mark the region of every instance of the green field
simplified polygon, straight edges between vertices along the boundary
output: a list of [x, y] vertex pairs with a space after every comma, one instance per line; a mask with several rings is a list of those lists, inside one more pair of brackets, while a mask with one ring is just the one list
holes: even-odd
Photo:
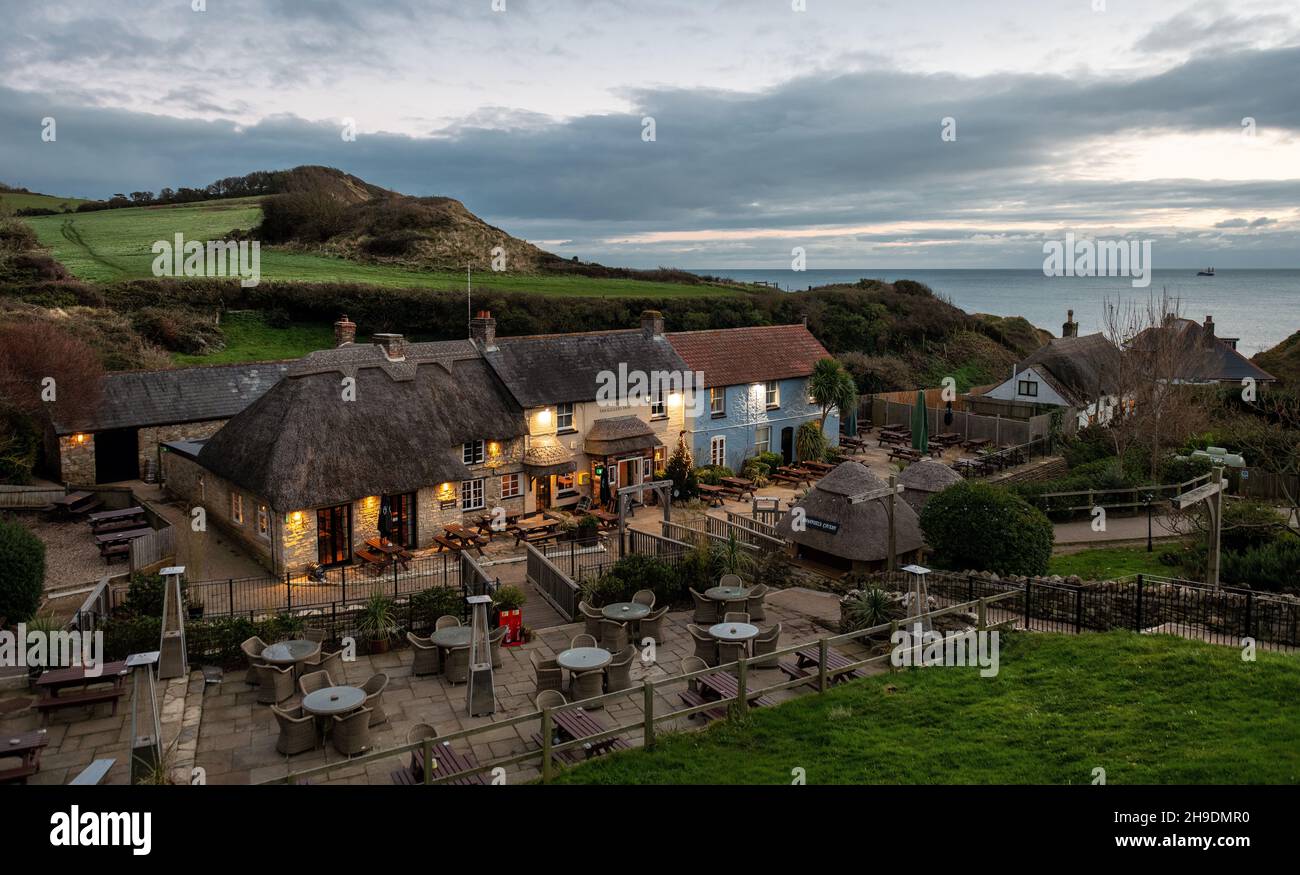
[[84, 199], [60, 197], [33, 193], [20, 193], [0, 192], [0, 214], [23, 209], [39, 208], [46, 209], [63, 210], [72, 209], [84, 202]]
[[805, 769], [808, 784], [1089, 784], [1099, 766], [1110, 784], [1219, 783], [1300, 783], [1300, 656], [1259, 652], [1257, 662], [1244, 662], [1236, 649], [1168, 637], [1116, 632], [1075, 636], [1019, 633], [1002, 637], [999, 675], [983, 679], [976, 668], [921, 668], [847, 683], [823, 695], [808, 695], [782, 705], [758, 709], [744, 722], [724, 721], [701, 733], [675, 733], [661, 737], [657, 748], [604, 756], [561, 773], [561, 783], [654, 784], [790, 784], [793, 769]]
[[179, 365], [214, 365], [299, 358], [315, 350], [332, 348], [335, 344], [332, 325], [321, 323], [294, 323], [286, 328], [274, 328], [265, 324], [262, 314], [251, 312], [235, 312], [224, 315], [221, 325], [227, 347], [217, 352], [205, 355], [176, 353], [171, 357]]
[[[153, 243], [183, 233], [186, 240], [221, 239], [234, 229], [252, 229], [261, 219], [256, 197], [184, 205], [118, 209], [68, 215], [32, 217], [26, 220], [35, 230], [42, 244], [50, 248], [55, 258], [84, 280], [101, 282], [152, 277]], [[346, 282], [391, 287], [420, 287], [445, 290], [464, 290], [465, 274], [459, 271], [419, 271], [391, 265], [369, 264], [263, 246], [261, 254], [261, 279], [312, 282]], [[486, 291], [510, 291], [569, 296], [691, 297], [736, 294], [735, 288], [617, 279], [600, 279], [577, 276], [537, 276], [483, 273], [474, 275], [474, 287]]]
[[1179, 569], [1162, 563], [1158, 557], [1169, 546], [1157, 544], [1153, 553], [1146, 552], [1145, 545], [1138, 547], [1117, 547], [1088, 549], [1073, 553], [1053, 555], [1049, 563], [1048, 574], [1063, 576], [1077, 575], [1086, 580], [1103, 580], [1139, 574], [1147, 574], [1177, 578]]

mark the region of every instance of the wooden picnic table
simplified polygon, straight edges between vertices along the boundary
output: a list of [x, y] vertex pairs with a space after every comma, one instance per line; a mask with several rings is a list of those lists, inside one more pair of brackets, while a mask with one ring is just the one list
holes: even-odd
[[514, 526], [515, 542], [517, 547], [521, 541], [534, 542], [547, 539], [554, 536], [554, 530], [559, 524], [559, 520], [551, 519], [546, 517], [521, 518]]
[[[739, 692], [738, 682], [735, 676], [726, 671], [719, 671], [707, 675], [703, 675], [697, 678], [698, 685], [713, 693], [720, 699], [735, 699]], [[762, 706], [775, 704], [775, 700], [754, 691], [747, 691], [747, 699], [750, 703]]]
[[60, 690], [78, 687], [82, 688], [101, 683], [111, 683], [120, 687], [129, 671], [124, 660], [102, 664], [99, 675], [86, 675], [85, 666], [73, 666], [65, 668], [47, 670], [38, 677], [35, 685], [51, 697], [57, 697]]
[[596, 518], [599, 524], [598, 528], [603, 531], [607, 531], [616, 527], [620, 516], [616, 513], [612, 513], [596, 508], [588, 511], [588, 513]]
[[[820, 666], [820, 654], [819, 647], [814, 645], [796, 651], [797, 665], [804, 668]], [[852, 664], [853, 660], [849, 659], [834, 649], [828, 647], [826, 663], [828, 670], [840, 669]], [[831, 678], [832, 683], [838, 683], [853, 678], [859, 678], [865, 676], [861, 670], [856, 669], [851, 672], [847, 672], [836, 675]]]
[[945, 447], [953, 446], [960, 443], [963, 439], [961, 433], [951, 432], [945, 432], [933, 436], [929, 439], [931, 443], [937, 443]]
[[[578, 740], [605, 732], [608, 728], [582, 707], [552, 713], [553, 723], [560, 732], [572, 740]], [[613, 750], [626, 749], [631, 746], [621, 737], [615, 736], [583, 745], [587, 758]]]
[[697, 487], [701, 495], [707, 502], [710, 506], [719, 507], [723, 505], [725, 491], [723, 487], [700, 482]]
[[732, 476], [721, 478], [721, 482], [724, 488], [735, 494], [737, 498], [743, 498], [744, 493], [749, 493], [752, 497], [755, 485], [751, 479]]
[[986, 461], [981, 458], [964, 458], [955, 460], [953, 468], [964, 475], [979, 475], [987, 472], [988, 468]]
[[140, 506], [134, 506], [128, 508], [91, 513], [86, 517], [93, 527], [96, 524], [137, 517], [142, 517], [146, 514], [144, 508]]
[[151, 534], [154, 530], [148, 526], [120, 531], [103, 533], [94, 535], [95, 544], [100, 547], [102, 554], [105, 547], [118, 544], [123, 544], [140, 537]]
[[800, 483], [806, 483], [811, 485], [813, 478], [812, 473], [805, 469], [788, 466], [780, 466], [771, 474], [772, 479], [797, 485]]
[[[434, 778], [460, 773], [477, 767], [478, 763], [472, 753], [462, 753], [451, 747], [449, 742], [439, 742], [435, 740], [432, 748], [434, 761], [431, 773]], [[412, 753], [408, 769], [396, 771], [392, 775], [395, 783], [404, 784], [422, 784], [424, 779], [424, 757], [423, 748], [415, 748]], [[464, 786], [485, 784], [484, 776], [479, 773], [471, 775], [462, 775], [445, 783]]]
[[831, 472], [835, 466], [819, 461], [808, 461], [803, 463], [804, 468], [823, 476]]
[[867, 448], [867, 444], [861, 438], [847, 435], [840, 435], [840, 443], [841, 447], [846, 447], [855, 453], [863, 451]]
[[0, 737], [0, 759], [11, 757], [20, 757], [20, 763], [16, 766], [6, 769], [0, 770], [0, 783], [14, 781], [25, 784], [28, 777], [39, 771], [41, 753], [48, 743], [48, 732], [44, 728], [22, 733]]
[[94, 493], [86, 491], [77, 491], [52, 500], [52, 505], [54, 509], [67, 515], [77, 515], [91, 511], [100, 506], [101, 503]]
[[888, 457], [890, 460], [899, 459], [911, 462], [919, 461], [923, 458], [923, 454], [918, 450], [905, 446], [896, 446], [890, 449]]
[[450, 523], [443, 526], [444, 531], [448, 537], [460, 541], [467, 546], [476, 546], [484, 543], [484, 540], [477, 534], [467, 529], [459, 523]]
[[976, 450], [988, 446], [992, 441], [987, 438], [978, 438], [976, 439], [967, 439], [960, 442], [960, 446], [966, 450]]

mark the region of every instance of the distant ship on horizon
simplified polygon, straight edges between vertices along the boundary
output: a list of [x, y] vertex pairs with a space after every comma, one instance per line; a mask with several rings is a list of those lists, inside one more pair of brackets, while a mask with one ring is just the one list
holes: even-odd
[[1205, 270], [1198, 271], [1197, 276], [1206, 276], [1211, 277], [1215, 276], [1215, 271], [1214, 267], [1210, 267]]

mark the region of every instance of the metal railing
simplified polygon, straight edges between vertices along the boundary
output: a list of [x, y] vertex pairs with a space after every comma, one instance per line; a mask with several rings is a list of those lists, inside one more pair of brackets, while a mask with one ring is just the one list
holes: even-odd
[[[1029, 501], [1048, 513], [1057, 512], [1064, 513], [1090, 511], [1097, 506], [1113, 509], [1134, 509], [1144, 507], [1149, 503], [1163, 502], [1186, 491], [1209, 481], [1212, 475], [1208, 473], [1181, 483], [1131, 487], [1101, 488], [1032, 494], [1025, 496]], [[1081, 499], [1085, 500], [1083, 504], [1069, 504]], [[1127, 497], [1132, 497], [1130, 501], [1122, 501]], [[1144, 498], [1151, 495], [1151, 502]]]

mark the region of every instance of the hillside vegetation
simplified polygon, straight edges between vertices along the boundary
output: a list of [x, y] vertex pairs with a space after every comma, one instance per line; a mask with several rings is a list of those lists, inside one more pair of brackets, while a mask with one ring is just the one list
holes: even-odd
[[1272, 349], [1259, 353], [1251, 360], [1260, 367], [1277, 378], [1285, 386], [1295, 389], [1300, 389], [1300, 331], [1297, 331]]

